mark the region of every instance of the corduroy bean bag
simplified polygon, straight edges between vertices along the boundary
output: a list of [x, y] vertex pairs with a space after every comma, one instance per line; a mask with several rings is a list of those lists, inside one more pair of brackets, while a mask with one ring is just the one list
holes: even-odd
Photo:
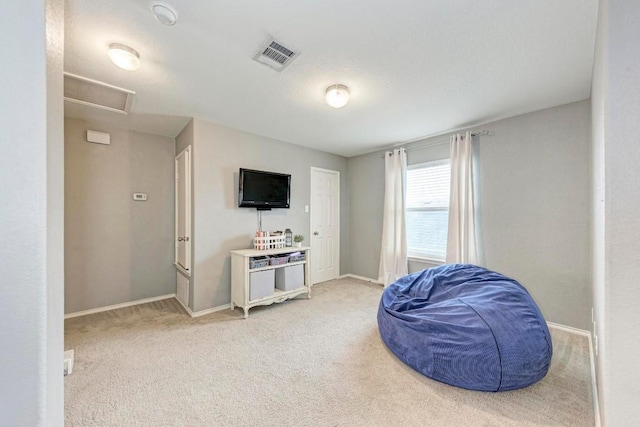
[[473, 390], [490, 391], [506, 391], [525, 387], [539, 381], [548, 371], [552, 355], [552, 342], [546, 323], [539, 309], [525, 288], [516, 281], [501, 274], [474, 265], [452, 264], [424, 270], [404, 277], [389, 286], [383, 293], [378, 310], [378, 325], [383, 341], [396, 356], [409, 366], [428, 377], [451, 385]]

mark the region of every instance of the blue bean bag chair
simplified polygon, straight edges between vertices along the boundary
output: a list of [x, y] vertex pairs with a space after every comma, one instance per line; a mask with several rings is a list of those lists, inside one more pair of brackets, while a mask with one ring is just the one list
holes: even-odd
[[474, 265], [452, 264], [424, 270], [404, 277], [389, 286], [382, 295], [377, 316], [381, 337], [390, 350], [403, 362], [428, 377], [451, 385], [473, 390], [488, 391], [505, 391], [526, 387], [542, 379], [548, 371], [552, 355], [552, 341], [545, 321], [539, 309], [524, 287], [514, 280], [503, 275]]

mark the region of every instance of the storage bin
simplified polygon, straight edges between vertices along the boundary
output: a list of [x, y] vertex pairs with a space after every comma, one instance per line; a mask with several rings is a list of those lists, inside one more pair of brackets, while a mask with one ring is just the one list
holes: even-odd
[[285, 256], [279, 255], [281, 256], [272, 256], [269, 261], [270, 266], [271, 265], [280, 265], [285, 264], [287, 263], [289, 259], [288, 255], [283, 255]]
[[274, 282], [275, 274], [273, 269], [250, 273], [249, 300], [255, 300], [263, 297], [270, 296], [274, 293]]
[[295, 252], [297, 253], [294, 253], [290, 254], [288, 263], [289, 262], [291, 263], [295, 262], [304, 261], [306, 258], [305, 253]]
[[251, 257], [249, 261], [250, 269], [255, 269], [263, 267], [269, 265], [269, 257], [265, 256], [261, 256], [259, 257]]
[[280, 290], [286, 291], [300, 288], [304, 286], [304, 265], [300, 264], [297, 265], [278, 268], [275, 273], [275, 287]]

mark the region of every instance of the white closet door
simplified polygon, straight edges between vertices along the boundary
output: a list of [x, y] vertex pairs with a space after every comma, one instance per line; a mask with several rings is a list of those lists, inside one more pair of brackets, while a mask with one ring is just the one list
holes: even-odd
[[176, 225], [175, 260], [176, 264], [188, 271], [190, 270], [191, 258], [191, 178], [190, 155], [190, 147], [188, 147], [176, 157]]
[[311, 167], [311, 207], [310, 212], [311, 234], [310, 238], [311, 254], [311, 283], [313, 284], [338, 278], [339, 273], [340, 245], [340, 175], [338, 171], [329, 170]]

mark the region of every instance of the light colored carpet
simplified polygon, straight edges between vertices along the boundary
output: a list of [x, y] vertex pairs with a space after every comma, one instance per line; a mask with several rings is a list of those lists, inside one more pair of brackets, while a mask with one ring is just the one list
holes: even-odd
[[248, 320], [243, 320], [240, 310], [227, 310], [197, 319], [190, 319], [174, 299], [66, 320], [65, 349], [75, 348], [75, 371], [65, 379], [66, 426], [474, 426], [594, 426], [587, 338], [552, 329], [554, 354], [550, 372], [541, 382], [522, 390], [499, 393], [474, 392], [453, 387], [428, 379], [405, 366], [384, 345], [377, 330], [376, 313], [382, 287], [357, 280], [343, 279], [314, 286], [311, 300], [299, 299], [266, 307], [251, 309]]

